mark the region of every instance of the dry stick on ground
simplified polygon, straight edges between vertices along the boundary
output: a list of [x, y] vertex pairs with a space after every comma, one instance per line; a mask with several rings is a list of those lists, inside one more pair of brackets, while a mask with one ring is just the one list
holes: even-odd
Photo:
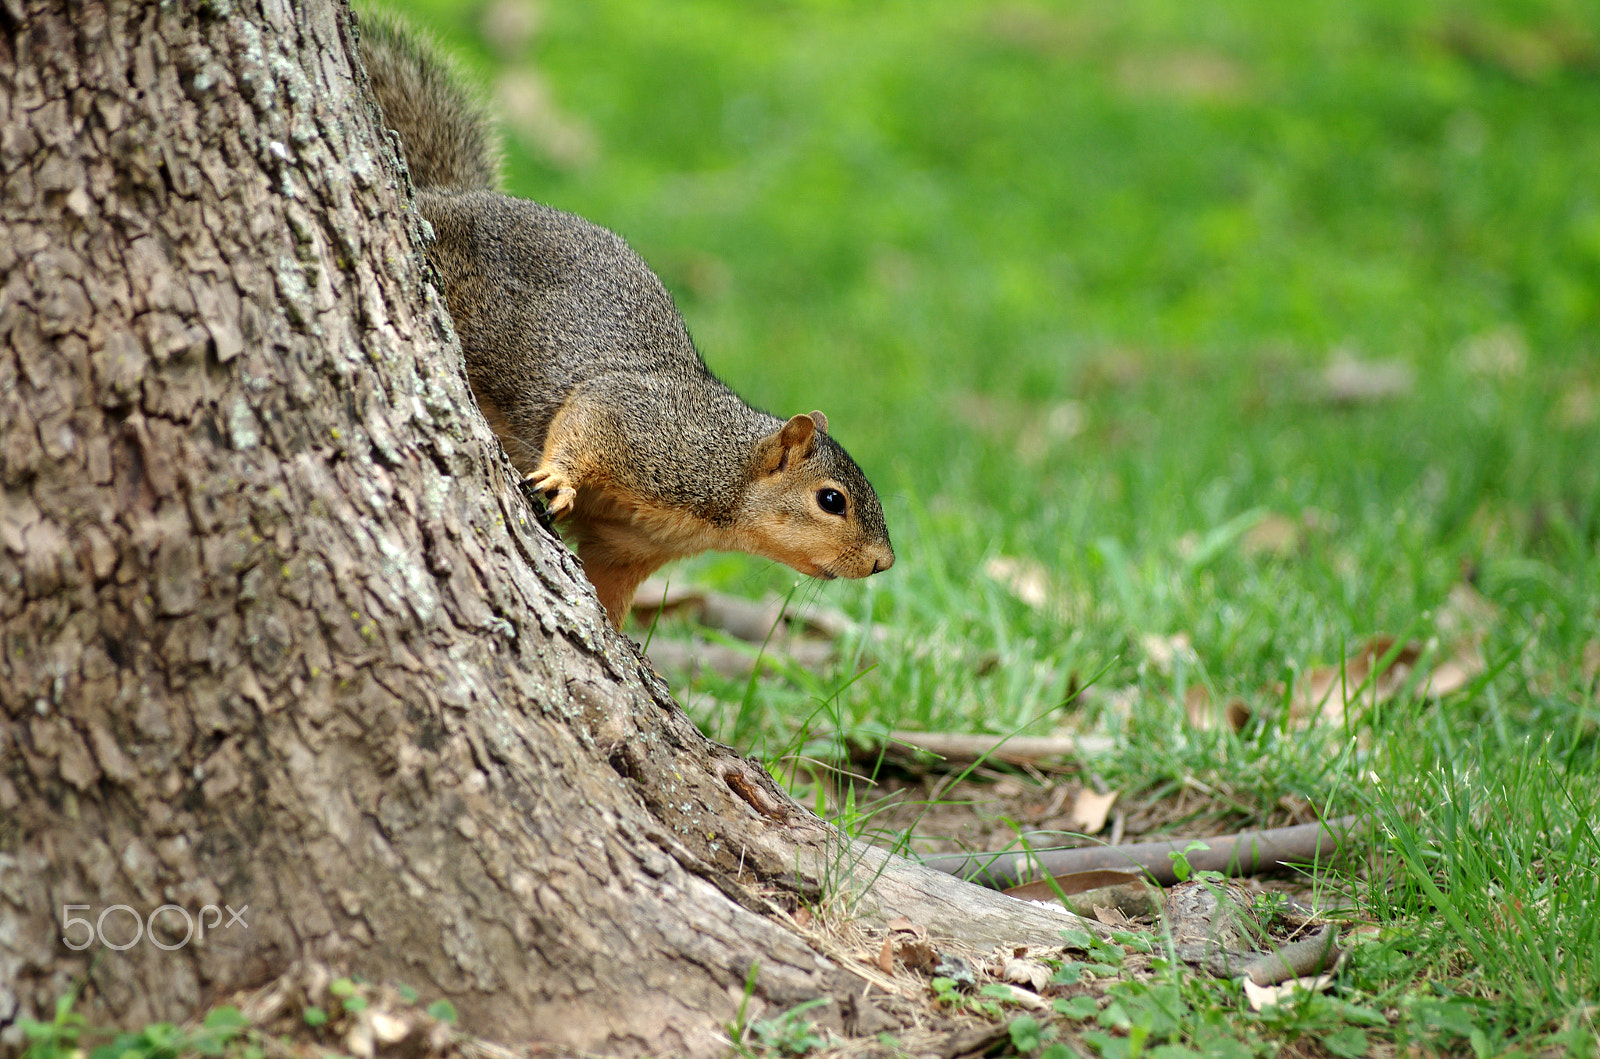
[[[1177, 881], [1170, 853], [1183, 853], [1194, 839], [1187, 838], [1116, 846], [1095, 846], [1039, 851], [933, 855], [922, 858], [929, 867], [1003, 888], [1040, 877], [1106, 868], [1140, 868], [1163, 886]], [[1205, 838], [1208, 849], [1184, 853], [1192, 871], [1218, 871], [1227, 875], [1244, 875], [1265, 872], [1288, 865], [1328, 859], [1366, 825], [1366, 817], [1348, 816], [1313, 824]]]
[[[935, 755], [950, 765], [969, 764], [980, 760], [1014, 765], [1033, 764], [1053, 758], [1078, 757], [1105, 752], [1113, 747], [1114, 741], [1105, 736], [1015, 736], [1003, 739], [993, 735], [917, 732], [897, 730], [889, 733], [881, 748], [885, 756], [906, 757], [923, 752]], [[878, 754], [879, 747], [873, 746], [858, 755], [870, 760]]]
[[1298, 940], [1287, 943], [1248, 962], [1234, 972], [1242, 974], [1258, 986], [1274, 985], [1294, 979], [1314, 976], [1332, 967], [1342, 953], [1338, 945], [1339, 927], [1334, 924], [1327, 924], [1316, 932]]
[[[1248, 890], [1236, 883], [1193, 880], [1167, 889], [1164, 916], [1177, 955], [1186, 962], [1203, 967], [1215, 976], [1231, 978], [1242, 976], [1261, 987], [1296, 978], [1314, 976], [1330, 966], [1340, 957], [1338, 926], [1326, 923], [1307, 936], [1290, 941], [1293, 934], [1316, 925], [1307, 911], [1290, 906], [1279, 915], [1264, 918]], [[1280, 930], [1286, 925], [1293, 931], [1285, 936]]]

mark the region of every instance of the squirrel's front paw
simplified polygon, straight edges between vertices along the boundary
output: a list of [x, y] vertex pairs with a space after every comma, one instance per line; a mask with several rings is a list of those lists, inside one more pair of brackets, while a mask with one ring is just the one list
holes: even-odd
[[576, 496], [576, 489], [563, 473], [548, 465], [540, 467], [525, 479], [546, 496], [548, 513], [553, 519], [572, 512]]

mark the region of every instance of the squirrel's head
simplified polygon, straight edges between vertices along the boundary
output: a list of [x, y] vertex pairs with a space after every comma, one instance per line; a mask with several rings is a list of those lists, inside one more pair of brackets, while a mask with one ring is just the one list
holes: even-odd
[[889, 568], [895, 561], [880, 502], [866, 477], [845, 450], [827, 434], [827, 419], [821, 411], [794, 416], [756, 444], [741, 524], [747, 534], [746, 550], [780, 561], [809, 576], [862, 578]]

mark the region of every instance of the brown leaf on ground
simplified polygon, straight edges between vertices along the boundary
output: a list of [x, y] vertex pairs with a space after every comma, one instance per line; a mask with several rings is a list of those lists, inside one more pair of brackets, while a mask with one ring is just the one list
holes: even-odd
[[915, 940], [901, 942], [895, 946], [895, 954], [908, 970], [930, 977], [939, 965], [940, 957], [936, 949], [926, 941]]
[[1428, 676], [1425, 692], [1431, 697], [1438, 697], [1454, 693], [1468, 686], [1487, 669], [1484, 661], [1474, 648], [1465, 648], [1434, 666]]
[[1591, 385], [1580, 382], [1565, 390], [1553, 410], [1551, 417], [1555, 426], [1564, 430], [1576, 430], [1585, 429], [1600, 418], [1600, 391]]
[[1224, 723], [1235, 732], [1241, 731], [1251, 718], [1252, 710], [1244, 700], [1236, 696], [1231, 698], [1219, 709], [1212, 706], [1212, 696], [1204, 685], [1191, 685], [1185, 690], [1184, 703], [1186, 717], [1191, 727], [1198, 731], [1211, 730]]
[[1240, 550], [1247, 557], [1266, 556], [1283, 557], [1291, 555], [1299, 550], [1303, 535], [1302, 521], [1276, 512], [1268, 512], [1240, 537]]
[[1039, 464], [1060, 446], [1081, 434], [1087, 427], [1087, 407], [1080, 401], [1068, 399], [1048, 405], [1030, 419], [1018, 438], [1017, 453], [1022, 462], [1029, 465]]
[[[1454, 653], [1421, 672], [1416, 669], [1427, 648], [1416, 640], [1400, 645], [1389, 635], [1374, 636], [1340, 666], [1317, 666], [1297, 682], [1290, 700], [1291, 719], [1306, 725], [1317, 720], [1327, 723], [1341, 723], [1350, 705], [1370, 707], [1393, 698], [1398, 693], [1412, 686], [1422, 696], [1434, 698], [1461, 690], [1484, 671], [1485, 665], [1476, 647], [1466, 642]], [[1281, 697], [1283, 689], [1280, 684], [1272, 692]]]
[[985, 575], [1003, 586], [1021, 601], [1037, 610], [1051, 609], [1056, 605], [1057, 595], [1043, 566], [1035, 560], [996, 556], [986, 561], [983, 568]]
[[1004, 1001], [1032, 1011], [1042, 1011], [1049, 1010], [1050, 1004], [1035, 992], [1009, 983], [1000, 983], [992, 988], [993, 994], [998, 994], [1003, 990], [1009, 994], [999, 998]]
[[1140, 881], [1143, 876], [1137, 869], [1093, 869], [1057, 875], [1050, 881], [1043, 880], [1008, 889], [1006, 894], [1024, 899], [1053, 899], [1057, 890], [1069, 896], [1083, 894]]
[[1140, 644], [1146, 657], [1157, 671], [1165, 675], [1171, 673], [1175, 662], [1182, 660], [1188, 665], [1193, 665], [1197, 661], [1190, 635], [1186, 632], [1179, 632], [1171, 635], [1145, 634], [1140, 638]]
[[983, 394], [968, 393], [955, 402], [951, 408], [960, 419], [993, 438], [1002, 445], [1014, 445], [1019, 460], [1026, 465], [1039, 464], [1086, 430], [1088, 425], [1088, 407], [1083, 401], [1071, 398], [1042, 405]]
[[1116, 64], [1115, 75], [1117, 86], [1124, 93], [1138, 97], [1168, 97], [1183, 100], [1231, 101], [1242, 97], [1250, 86], [1247, 71], [1228, 55], [1195, 47], [1159, 53], [1124, 55]]
[[1229, 699], [1223, 710], [1223, 720], [1236, 732], [1241, 731], [1249, 721], [1253, 713], [1244, 699], [1236, 696]]
[[1342, 723], [1348, 705], [1358, 702], [1368, 706], [1389, 698], [1411, 673], [1411, 666], [1420, 655], [1421, 645], [1413, 643], [1402, 647], [1396, 655], [1385, 663], [1377, 679], [1371, 679], [1374, 663], [1384, 659], [1396, 643], [1392, 637], [1378, 636], [1372, 638], [1340, 666], [1317, 666], [1297, 682], [1290, 700], [1291, 718], [1303, 724], [1319, 719], [1328, 723]]
[[1528, 357], [1527, 342], [1516, 327], [1504, 327], [1475, 335], [1463, 342], [1458, 350], [1459, 361], [1471, 374], [1500, 379], [1512, 379], [1525, 374]]
[[1078, 794], [1068, 818], [1069, 827], [1086, 835], [1095, 835], [1104, 829], [1109, 814], [1118, 797], [1119, 792], [1114, 791], [1103, 794], [1085, 788]]
[[1440, 636], [1452, 640], [1468, 638], [1480, 638], [1500, 620], [1500, 609], [1483, 596], [1471, 585], [1465, 582], [1459, 582], [1451, 588], [1445, 601], [1435, 612], [1435, 627]]
[[1304, 997], [1296, 995], [1310, 992], [1324, 992], [1331, 986], [1334, 976], [1329, 973], [1313, 977], [1302, 977], [1274, 985], [1258, 986], [1248, 977], [1243, 979], [1243, 988], [1252, 1010], [1258, 1011], [1286, 1000], [1300, 1000]]
[[1485, 65], [1526, 83], [1541, 84], [1563, 72], [1591, 69], [1600, 61], [1600, 39], [1580, 16], [1549, 15], [1531, 24], [1519, 24], [1489, 15], [1476, 16], [1456, 11], [1433, 29], [1432, 34], [1445, 48], [1477, 64]]
[[1371, 403], [1406, 395], [1413, 389], [1415, 373], [1409, 364], [1400, 360], [1361, 360], [1346, 349], [1337, 352], [1317, 378], [1313, 387], [1313, 394], [1326, 402], [1345, 405]]
[[1117, 906], [1096, 906], [1093, 910], [1094, 918], [1106, 926], [1115, 929], [1125, 929], [1132, 925], [1132, 921]]
[[539, 71], [526, 67], [508, 69], [495, 83], [495, 112], [520, 139], [532, 145], [544, 161], [563, 171], [580, 170], [593, 164], [599, 153], [595, 133], [587, 123], [561, 108], [547, 78]]
[[1044, 988], [1049, 982], [1053, 974], [1049, 967], [1038, 961], [1013, 957], [1002, 961], [998, 975], [1003, 981], [1014, 984], [1028, 986], [1036, 993]]

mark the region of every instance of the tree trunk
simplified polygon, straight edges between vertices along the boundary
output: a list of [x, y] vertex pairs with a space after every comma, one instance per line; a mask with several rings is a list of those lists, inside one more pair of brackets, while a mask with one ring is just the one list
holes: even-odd
[[[926, 922], [953, 902], [1003, 902], [856, 846], [796, 806], [757, 768], [701, 738], [630, 643], [614, 633], [568, 551], [536, 521], [467, 389], [450, 326], [422, 257], [422, 226], [352, 61], [352, 21], [342, 4], [267, 0], [0, 0], [0, 738], [0, 1053], [19, 1045], [18, 1019], [46, 1017], [77, 981], [90, 1020], [128, 1025], [183, 1017], [307, 958], [454, 1000], [466, 1028], [506, 1040], [542, 1040], [619, 1053], [715, 1054], [756, 962], [758, 1003], [788, 1004], [861, 986], [784, 925], [774, 909], [836, 893], [860, 898], [864, 916], [903, 913]], [[1056, 924], [1022, 918], [1004, 936], [1048, 941]], [[979, 942], [995, 931], [950, 923], [949, 933]]]

